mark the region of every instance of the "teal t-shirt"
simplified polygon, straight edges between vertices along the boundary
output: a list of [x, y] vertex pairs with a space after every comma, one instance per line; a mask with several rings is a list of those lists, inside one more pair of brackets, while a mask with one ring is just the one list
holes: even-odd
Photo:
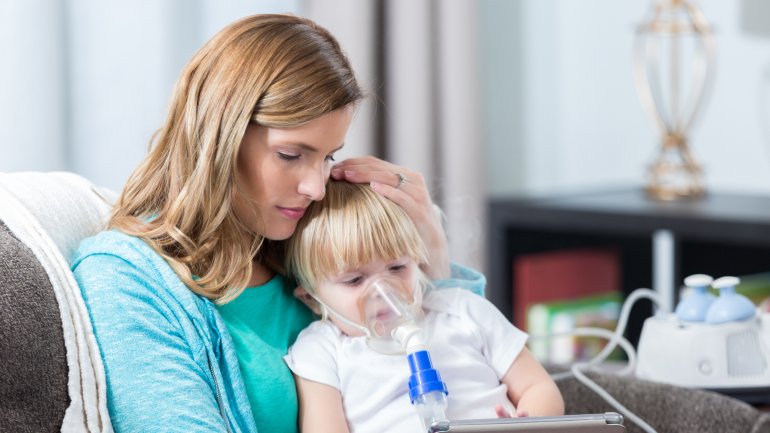
[[292, 374], [284, 362], [282, 357], [286, 354], [290, 345], [294, 343], [299, 332], [315, 319], [311, 311], [293, 296], [293, 287], [289, 287], [285, 278], [278, 275], [264, 285], [248, 288], [234, 300], [227, 304], [217, 307], [232, 337], [237, 354], [241, 372], [258, 430], [262, 432], [291, 433], [298, 432], [297, 414], [298, 406], [295, 384]]

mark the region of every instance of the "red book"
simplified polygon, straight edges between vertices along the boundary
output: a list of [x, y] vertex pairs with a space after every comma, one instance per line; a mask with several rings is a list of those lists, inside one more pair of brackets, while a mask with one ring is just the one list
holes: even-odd
[[529, 305], [540, 302], [564, 301], [595, 294], [621, 289], [620, 259], [618, 251], [613, 248], [583, 248], [521, 255], [515, 258], [513, 265], [514, 276], [513, 299], [513, 313], [514, 323], [519, 329], [526, 330], [526, 312]]

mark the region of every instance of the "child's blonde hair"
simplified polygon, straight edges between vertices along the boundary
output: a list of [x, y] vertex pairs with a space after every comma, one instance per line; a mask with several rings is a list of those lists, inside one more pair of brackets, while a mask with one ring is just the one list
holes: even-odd
[[[311, 205], [287, 244], [286, 271], [308, 292], [315, 293], [315, 287], [321, 280], [367, 264], [376, 259], [390, 261], [406, 255], [420, 265], [427, 263], [427, 254], [424, 243], [410, 218], [400, 206], [374, 191], [367, 185], [332, 180], [327, 185], [325, 198]], [[425, 278], [420, 271], [419, 280], [424, 283]]]

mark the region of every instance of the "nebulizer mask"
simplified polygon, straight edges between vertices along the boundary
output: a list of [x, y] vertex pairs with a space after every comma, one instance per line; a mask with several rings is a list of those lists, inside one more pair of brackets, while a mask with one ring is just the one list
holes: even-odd
[[438, 423], [446, 421], [447, 389], [438, 371], [434, 369], [430, 355], [425, 344], [425, 339], [422, 327], [424, 318], [422, 307], [422, 291], [416, 281], [412, 282], [413, 290], [403, 280], [390, 277], [382, 277], [372, 280], [360, 294], [357, 303], [360, 316], [358, 321], [351, 320], [318, 301], [325, 309], [339, 320], [349, 326], [360, 331], [367, 339], [367, 344], [374, 350], [387, 355], [406, 354], [411, 373], [408, 383], [410, 400], [416, 409], [426, 431], [430, 431], [432, 427]]
[[321, 299], [315, 298], [328, 313], [333, 315], [337, 320], [358, 331], [366, 337], [367, 344], [375, 351], [389, 355], [405, 353], [409, 344], [422, 344], [422, 321], [424, 317], [421, 306], [422, 302], [422, 290], [415, 281], [409, 282], [393, 277], [378, 277], [369, 282], [365, 288], [359, 292], [357, 302], [359, 317], [355, 318], [346, 317], [323, 303]]

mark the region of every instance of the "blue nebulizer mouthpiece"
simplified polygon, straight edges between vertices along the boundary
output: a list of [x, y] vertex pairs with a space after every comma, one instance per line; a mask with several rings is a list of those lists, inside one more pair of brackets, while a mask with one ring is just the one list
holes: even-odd
[[408, 353], [407, 358], [411, 373], [409, 380], [409, 396], [421, 419], [426, 432], [431, 430], [431, 426], [440, 421], [446, 420], [445, 410], [447, 405], [447, 389], [438, 371], [434, 368], [428, 351], [423, 349]]
[[422, 350], [408, 354], [407, 357], [411, 373], [409, 381], [409, 396], [412, 403], [420, 396], [434, 391], [438, 391], [445, 395], [447, 394], [446, 384], [441, 380], [439, 372], [433, 367], [429, 352], [426, 350]]
[[447, 389], [439, 373], [434, 367], [425, 343], [424, 333], [421, 324], [424, 317], [421, 307], [421, 289], [410, 290], [401, 281], [392, 279], [379, 279], [371, 283], [359, 300], [363, 314], [362, 320], [366, 325], [364, 329], [370, 347], [383, 353], [406, 353], [411, 375], [408, 382], [410, 400], [415, 408], [423, 424], [424, 431], [428, 432], [435, 423], [447, 420], [445, 413], [447, 402]]
[[428, 350], [425, 344], [423, 331], [416, 321], [409, 320], [402, 323], [392, 331], [393, 338], [400, 342], [407, 355], [407, 359], [411, 374], [408, 381], [410, 401], [414, 406], [423, 425], [423, 431], [429, 432], [434, 424], [448, 420], [444, 412], [447, 406], [447, 388], [439, 373], [434, 367]]

